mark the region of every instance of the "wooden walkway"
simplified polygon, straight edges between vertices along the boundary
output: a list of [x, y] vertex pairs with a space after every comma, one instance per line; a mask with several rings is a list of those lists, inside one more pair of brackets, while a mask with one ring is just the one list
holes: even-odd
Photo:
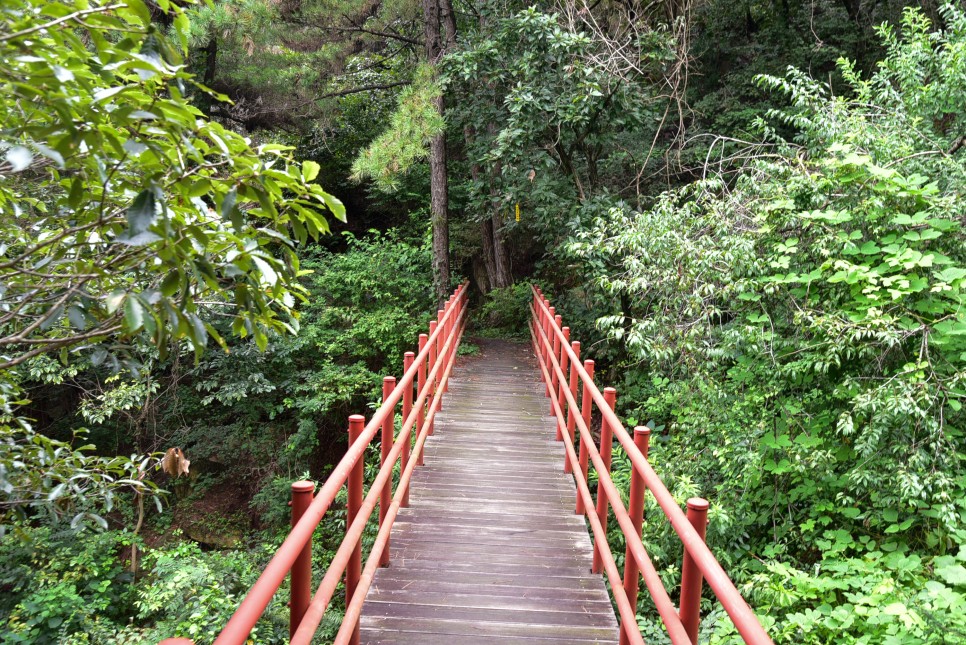
[[480, 356], [462, 360], [454, 372], [431, 438], [427, 442], [425, 465], [417, 469], [412, 484], [410, 507], [401, 511], [391, 535], [391, 566], [377, 572], [363, 609], [360, 630], [362, 644], [481, 645], [618, 643], [617, 623], [602, 577], [591, 573], [592, 548], [584, 518], [574, 514], [575, 487], [571, 476], [563, 474], [563, 445], [554, 440], [555, 429], [532, 353], [520, 344], [484, 340]]

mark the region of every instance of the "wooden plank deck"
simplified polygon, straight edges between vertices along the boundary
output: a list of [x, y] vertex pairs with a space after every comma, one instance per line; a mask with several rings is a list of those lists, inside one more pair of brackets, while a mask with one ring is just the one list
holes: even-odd
[[414, 473], [410, 507], [399, 514], [391, 538], [391, 565], [377, 572], [361, 615], [361, 643], [373, 645], [412, 643], [430, 645], [535, 644], [581, 645], [618, 642], [617, 623], [602, 577], [591, 573], [592, 549], [584, 518], [574, 514], [575, 486], [570, 476], [563, 473], [563, 446], [554, 441], [555, 428], [532, 353], [527, 345], [483, 340], [481, 356], [461, 360], [454, 372], [434, 432], [426, 444], [425, 465]]

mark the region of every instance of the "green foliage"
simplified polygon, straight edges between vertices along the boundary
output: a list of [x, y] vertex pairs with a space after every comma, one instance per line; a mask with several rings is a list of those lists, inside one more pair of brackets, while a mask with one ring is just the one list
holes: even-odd
[[[257, 578], [271, 553], [270, 548], [263, 548], [254, 558], [251, 552], [235, 551], [204, 553], [195, 543], [181, 542], [172, 547], [150, 552], [145, 564], [150, 572], [148, 580], [142, 581], [135, 602], [138, 620], [154, 625], [146, 637], [152, 641], [170, 637], [188, 637], [199, 645], [210, 643], [237, 608], [245, 594]], [[287, 641], [288, 621], [283, 594], [277, 594], [251, 635], [255, 643], [281, 643]]]
[[[146, 476], [153, 457], [103, 457], [94, 453], [94, 446], [90, 444], [76, 446], [71, 442], [55, 440], [33, 430], [29, 426], [21, 427], [0, 426], [0, 535], [5, 534], [10, 516], [21, 516], [28, 512], [54, 523], [69, 517], [71, 528], [90, 525], [107, 528], [107, 522], [101, 515], [113, 510], [119, 494], [132, 492], [152, 497], [160, 509], [160, 491], [157, 485]], [[86, 438], [87, 430], [78, 429], [73, 439], [79, 443]]]
[[193, 418], [199, 420], [184, 426], [176, 439], [195, 457], [220, 461], [221, 455], [248, 456], [232, 460], [240, 475], [254, 479], [253, 484], [279, 473], [303, 472], [320, 449], [324, 455], [344, 444], [346, 416], [365, 410], [367, 404], [379, 397], [382, 376], [401, 373], [402, 354], [414, 347], [435, 303], [429, 281], [430, 249], [399, 239], [394, 233], [371, 233], [366, 239], [345, 234], [347, 249], [340, 253], [317, 250], [303, 252], [304, 286], [313, 296], [300, 310], [304, 322], [297, 337], [274, 336], [263, 354], [247, 344], [234, 348], [231, 354], [207, 355], [189, 375], [192, 391], [185, 387], [167, 414], [176, 419]]
[[530, 317], [530, 305], [533, 299], [529, 283], [521, 283], [501, 289], [495, 289], [486, 294], [485, 299], [477, 315], [477, 333], [486, 336], [494, 336], [504, 338], [520, 338], [529, 337], [528, 326], [528, 321]]
[[[534, 6], [512, 14], [494, 16], [478, 29], [471, 30], [461, 51], [448, 55], [443, 63], [445, 89], [462, 97], [448, 112], [455, 126], [472, 128], [476, 135], [467, 142], [469, 160], [487, 171], [468, 185], [470, 211], [488, 214], [494, 205], [505, 213], [521, 202], [526, 219], [520, 221], [548, 240], [556, 238], [572, 202], [584, 201], [610, 186], [627, 180], [632, 170], [623, 146], [644, 146], [654, 134], [647, 120], [655, 115], [657, 102], [643, 74], [657, 71], [668, 52], [666, 40], [644, 36], [634, 42], [635, 53], [645, 52], [638, 71], [628, 76], [612, 68], [600, 42], [561, 19]], [[516, 226], [515, 220], [504, 223], [509, 230]]]
[[105, 361], [114, 341], [141, 335], [165, 353], [173, 342], [184, 338], [200, 353], [210, 336], [224, 345], [222, 337], [206, 319], [212, 311], [229, 313], [232, 333], [266, 343], [266, 331], [292, 331], [295, 299], [303, 295], [294, 284], [299, 268], [294, 246], [329, 229], [318, 209], [329, 209], [339, 218], [345, 217], [341, 204], [312, 182], [319, 170], [317, 163], [295, 164], [287, 148], [270, 144], [252, 149], [247, 139], [207, 119], [189, 100], [190, 92], [204, 91], [183, 68], [188, 22], [183, 10], [172, 6], [173, 41], [151, 23], [149, 10], [138, 0], [119, 7], [100, 2], [71, 5], [20, 0], [4, 10], [0, 49], [5, 163], [0, 168], [6, 180], [0, 187], [0, 244], [3, 310], [0, 367], [9, 368], [38, 353], [82, 345], [96, 364]]
[[445, 123], [436, 106], [441, 99], [441, 89], [434, 77], [433, 68], [423, 64], [416, 72], [412, 84], [400, 94], [396, 111], [392, 114], [388, 128], [363, 150], [359, 154], [352, 166], [352, 178], [357, 181], [372, 179], [378, 189], [390, 193], [398, 190], [400, 178], [408, 173], [416, 162], [426, 158], [430, 140], [445, 130]]
[[[840, 66], [855, 95], [850, 101], [798, 72], [760, 82], [789, 96], [793, 107], [758, 123], [768, 141], [732, 177], [713, 177], [667, 193], [642, 213], [618, 207], [574, 236], [566, 252], [585, 259], [603, 295], [621, 303], [621, 313], [599, 319], [600, 330], [628, 357], [620, 400], [634, 422], [655, 418], [666, 424], [652, 448], [652, 459], [673, 491], [689, 488], [713, 499], [709, 541], [781, 642], [938, 642], [963, 638], [961, 568], [966, 490], [964, 451], [966, 235], [962, 226], [966, 164], [961, 149], [966, 14], [947, 7], [943, 32], [932, 32], [920, 13], [907, 12], [901, 34], [882, 29], [889, 53], [876, 74], [864, 80], [846, 61]], [[645, 536], [665, 581], [676, 585], [679, 550], [665, 527], [648, 525]], [[735, 640], [732, 628], [715, 613], [712, 642]], [[778, 127], [798, 132], [794, 144], [777, 135]]]
[[[3, 136], [0, 142], [0, 330], [0, 395], [6, 413], [1, 420], [0, 495], [4, 509], [83, 497], [102, 495], [109, 509], [116, 487], [142, 488], [146, 462], [93, 457], [90, 446], [78, 449], [33, 433], [13, 407], [26, 404], [18, 389], [27, 379], [51, 379], [29, 360], [58, 350], [62, 365], [74, 360], [119, 371], [122, 360], [137, 380], [138, 362], [131, 360], [133, 344], [151, 347], [161, 359], [187, 345], [199, 356], [211, 338], [227, 348], [226, 336], [252, 337], [264, 349], [269, 334], [296, 330], [296, 298], [304, 298], [295, 246], [329, 230], [321, 209], [344, 219], [342, 204], [314, 183], [319, 164], [294, 162], [289, 148], [272, 144], [252, 148], [249, 140], [207, 119], [191, 102], [192, 95], [208, 93], [184, 68], [189, 23], [183, 8], [165, 3], [159, 8], [173, 25], [168, 35], [152, 22], [150, 9], [139, 0], [118, 4], [103, 2], [53, 3], [17, 0], [0, 12], [0, 105]], [[105, 410], [130, 409], [143, 394], [121, 384], [96, 410], [87, 408], [89, 421], [103, 421]], [[220, 316], [231, 322], [217, 330], [212, 321]]]
[[[32, 528], [19, 524], [0, 547], [0, 583], [4, 589], [0, 603], [0, 643], [7, 645], [23, 643], [110, 643], [129, 644], [152, 642], [175, 636], [191, 637], [199, 645], [211, 643], [258, 575], [273, 550], [267, 545], [256, 552], [242, 551], [204, 552], [194, 543], [177, 541], [148, 551], [137, 578], [126, 566], [125, 557], [128, 547], [141, 541], [127, 531], [110, 531], [85, 535], [83, 539], [74, 531], [55, 532], [48, 528]], [[287, 642], [287, 611], [280, 596], [272, 602], [251, 636], [256, 643]]]
[[103, 631], [105, 623], [118, 622], [122, 624], [133, 611], [134, 593], [131, 573], [125, 570], [119, 557], [120, 550], [131, 545], [135, 538], [127, 532], [88, 533], [83, 540], [73, 531], [56, 532], [49, 528], [32, 528], [18, 524], [0, 544], [0, 583], [5, 591], [0, 597], [0, 640], [4, 645], [18, 643], [62, 643], [73, 633]]

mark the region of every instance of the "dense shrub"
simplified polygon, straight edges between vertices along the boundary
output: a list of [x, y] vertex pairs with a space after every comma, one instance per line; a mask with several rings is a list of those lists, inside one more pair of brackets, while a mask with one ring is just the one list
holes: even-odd
[[[667, 423], [653, 453], [673, 491], [709, 495], [716, 509], [709, 538], [780, 642], [946, 642], [966, 638], [966, 547], [963, 401], [966, 396], [966, 237], [962, 196], [966, 186], [966, 156], [960, 148], [966, 104], [966, 14], [948, 7], [944, 32], [934, 32], [919, 12], [907, 12], [900, 35], [885, 27], [881, 32], [889, 53], [876, 74], [864, 80], [844, 61], [840, 71], [851, 83], [852, 98], [843, 98], [794, 69], [786, 78], [761, 78], [761, 83], [790, 97], [791, 108], [759, 122], [766, 139], [751, 161], [732, 176], [715, 177], [666, 194], [643, 213], [617, 207], [569, 246], [577, 256], [621, 262], [621, 270], [600, 274], [598, 287], [631, 307], [598, 321], [602, 331], [628, 352], [620, 400], [634, 420]], [[665, 527], [649, 524], [648, 537], [671, 585], [677, 581], [680, 552]], [[794, 142], [779, 138], [769, 122], [797, 131]], [[730, 639], [728, 621], [720, 621], [714, 639]]]

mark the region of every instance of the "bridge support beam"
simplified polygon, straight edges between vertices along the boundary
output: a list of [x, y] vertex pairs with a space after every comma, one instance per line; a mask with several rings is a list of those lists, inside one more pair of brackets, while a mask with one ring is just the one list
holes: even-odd
[[[431, 373], [439, 358], [438, 353], [439, 344], [438, 339], [430, 345], [428, 364], [428, 371]], [[430, 402], [435, 394], [437, 385], [437, 376], [430, 381], [430, 389], [425, 401]], [[432, 320], [429, 324], [429, 337], [431, 338], [438, 328], [438, 320]], [[430, 436], [434, 434], [434, 419], [431, 418], [428, 433]], [[423, 457], [421, 452], [417, 465], [423, 465]]]
[[[570, 337], [570, 327], [562, 327], [562, 333], [564, 338], [564, 342], [560, 343], [560, 349], [559, 361], [561, 368], [561, 374], [565, 375], [568, 373], [569, 357], [567, 350]], [[561, 411], [566, 404], [566, 400], [564, 394], [564, 388], [567, 384], [561, 381], [558, 385], [556, 396]], [[559, 423], [555, 440], [562, 441], [561, 425]], [[551, 407], [550, 416], [554, 414], [553, 406], [551, 403]]]

